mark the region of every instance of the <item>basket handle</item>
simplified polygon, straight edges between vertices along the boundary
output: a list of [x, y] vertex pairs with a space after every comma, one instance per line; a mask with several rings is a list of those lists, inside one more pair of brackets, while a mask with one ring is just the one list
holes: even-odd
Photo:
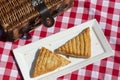
[[45, 4], [44, 0], [32, 0], [32, 4], [35, 8], [36, 10], [40, 12], [41, 17], [41, 21], [44, 26], [48, 27], [52, 27], [54, 24], [54, 19], [50, 14], [50, 12], [47, 8]]

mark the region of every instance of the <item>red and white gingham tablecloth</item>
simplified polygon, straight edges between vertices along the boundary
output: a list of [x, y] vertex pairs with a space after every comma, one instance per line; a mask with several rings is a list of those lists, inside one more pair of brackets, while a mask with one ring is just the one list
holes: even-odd
[[113, 50], [114, 54], [114, 56], [109, 57], [99, 61], [95, 62], [94, 63], [75, 71], [66, 75], [60, 76], [62, 77], [57, 78], [57, 80], [120, 80], [120, 0], [74, 0], [74, 5], [72, 8], [60, 15], [55, 18], [55, 23], [53, 27], [49, 28], [47, 28], [42, 25], [40, 26], [30, 33], [32, 36], [32, 38], [28, 40], [18, 40], [15, 42], [4, 42], [0, 41], [0, 80], [23, 80], [22, 76], [16, 61], [13, 55], [12, 50], [20, 46], [22, 46], [26, 44], [34, 42], [42, 38], [49, 36], [53, 34], [67, 29], [80, 24], [89, 20], [93, 19], [97, 19], [107, 39]]

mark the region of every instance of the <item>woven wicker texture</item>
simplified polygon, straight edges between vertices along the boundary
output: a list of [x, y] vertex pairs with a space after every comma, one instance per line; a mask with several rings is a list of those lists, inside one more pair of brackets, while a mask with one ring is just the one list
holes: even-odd
[[[35, 26], [40, 23], [42, 22], [41, 16], [42, 16], [40, 12], [42, 11], [38, 12], [40, 11], [36, 9], [34, 5], [33, 7], [32, 0], [0, 0], [0, 25], [3, 29], [7, 38], [7, 40], [9, 40], [13, 41], [17, 39], [23, 35], [21, 34], [27, 33], [34, 28], [36, 28], [33, 26]], [[72, 3], [73, 5], [73, 0], [44, 0], [45, 5], [49, 11], [50, 15], [54, 17], [71, 7]], [[39, 3], [41, 2], [36, 2]], [[32, 27], [30, 27], [31, 25]]]

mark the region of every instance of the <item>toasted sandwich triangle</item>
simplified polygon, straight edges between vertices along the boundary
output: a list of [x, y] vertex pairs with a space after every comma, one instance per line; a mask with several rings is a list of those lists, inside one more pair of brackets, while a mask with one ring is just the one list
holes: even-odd
[[55, 52], [61, 54], [65, 55], [69, 57], [82, 57], [87, 58], [91, 56], [91, 45], [90, 32], [90, 28], [89, 27], [85, 29], [79, 34], [73, 38], [69, 40], [63, 45], [56, 49]]
[[38, 56], [34, 67], [33, 74], [32, 76], [35, 77], [39, 75], [41, 75], [48, 72], [52, 71], [62, 66], [64, 66], [70, 63], [71, 62], [66, 59], [62, 57], [57, 54], [56, 54], [49, 50], [44, 47], [42, 47]]

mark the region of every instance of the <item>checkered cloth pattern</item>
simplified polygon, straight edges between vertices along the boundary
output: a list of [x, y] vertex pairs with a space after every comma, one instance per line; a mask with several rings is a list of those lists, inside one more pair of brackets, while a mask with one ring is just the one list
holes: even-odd
[[114, 56], [109, 57], [99, 61], [95, 62], [94, 63], [75, 71], [66, 75], [60, 76], [62, 77], [57, 78], [57, 80], [120, 80], [120, 0], [74, 0], [74, 5], [72, 8], [60, 15], [55, 18], [55, 23], [53, 27], [49, 28], [47, 28], [42, 25], [40, 26], [30, 33], [32, 36], [32, 38], [28, 40], [18, 40], [14, 42], [4, 42], [0, 41], [0, 80], [23, 80], [23, 78], [16, 61], [13, 55], [12, 50], [20, 46], [22, 46], [29, 43], [34, 42], [42, 38], [49, 36], [53, 34], [67, 29], [80, 24], [89, 20], [93, 19], [97, 19], [107, 39], [113, 50], [114, 54]]

